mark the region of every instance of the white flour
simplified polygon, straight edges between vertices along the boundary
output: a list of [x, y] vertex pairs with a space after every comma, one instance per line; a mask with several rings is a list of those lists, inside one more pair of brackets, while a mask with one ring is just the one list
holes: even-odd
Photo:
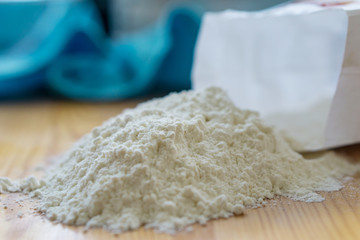
[[3, 178], [0, 182], [0, 192], [9, 191], [24, 191], [40, 198], [40, 209], [52, 220], [67, 224], [106, 228], [118, 232], [139, 228], [142, 225], [166, 232], [182, 229], [188, 225], [197, 222], [203, 223], [213, 218], [226, 217], [242, 213], [245, 207], [251, 207], [277, 195], [286, 196], [296, 200], [314, 202], [324, 199], [314, 191], [331, 191], [341, 189], [341, 184], [337, 179], [353, 174], [359, 170], [359, 166], [353, 166], [331, 152], [312, 160], [306, 160], [292, 149], [288, 143], [270, 127], [266, 127], [255, 112], [241, 110], [234, 106], [225, 93], [218, 88], [209, 88], [199, 92], [189, 91], [146, 102], [107, 121], [82, 138], [40, 182], [34, 178], [16, 182]]

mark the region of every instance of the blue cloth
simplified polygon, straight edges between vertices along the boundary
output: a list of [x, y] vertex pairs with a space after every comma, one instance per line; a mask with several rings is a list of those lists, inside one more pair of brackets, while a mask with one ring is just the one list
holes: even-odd
[[[130, 35], [124, 36], [118, 41], [112, 41], [104, 34], [96, 8], [90, 1], [46, 1], [40, 2], [0, 4], [0, 19], [6, 26], [0, 29], [0, 97], [19, 95], [33, 91], [45, 85], [54, 91], [69, 98], [85, 100], [112, 100], [132, 97], [148, 93], [155, 89], [168, 91], [190, 88], [190, 76], [194, 46], [200, 23], [200, 14], [188, 8], [177, 8], [168, 12], [153, 26]], [[22, 17], [13, 18], [15, 12]]]

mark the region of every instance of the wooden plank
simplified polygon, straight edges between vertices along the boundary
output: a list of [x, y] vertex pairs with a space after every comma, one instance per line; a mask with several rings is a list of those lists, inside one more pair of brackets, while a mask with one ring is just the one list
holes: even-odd
[[[356, 176], [353, 180], [346, 183], [345, 188], [338, 192], [322, 193], [327, 199], [321, 203], [312, 203], [294, 202], [285, 198], [278, 198], [270, 201], [265, 207], [246, 210], [245, 214], [227, 219], [220, 219], [211, 221], [205, 226], [195, 225], [192, 232], [184, 232], [174, 235], [160, 234], [150, 230], [141, 229], [123, 234], [115, 235], [101, 229], [92, 229], [84, 233], [83, 227], [71, 227], [53, 223], [37, 213], [32, 209], [36, 204], [36, 200], [29, 200], [26, 196], [19, 194], [0, 195], [1, 200], [0, 209], [0, 239], [120, 239], [197, 239], [300, 239], [360, 239], [360, 176]], [[50, 102], [14, 103], [0, 105], [0, 176], [7, 176], [13, 178], [21, 178], [31, 175], [42, 176], [42, 171], [37, 170], [38, 165], [49, 165], [53, 157], [69, 148], [74, 141], [108, 118], [117, 114], [127, 107], [134, 107], [138, 101], [131, 101], [109, 104], [94, 104], [63, 102]], [[354, 160], [360, 156], [360, 145], [340, 150]]]

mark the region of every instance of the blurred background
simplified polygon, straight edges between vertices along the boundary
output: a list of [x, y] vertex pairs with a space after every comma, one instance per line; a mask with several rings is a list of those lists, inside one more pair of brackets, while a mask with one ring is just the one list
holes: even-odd
[[251, 11], [258, 11], [284, 3], [284, 0], [209, 0], [185, 1], [163, 0], [20, 0], [0, 0], [0, 19], [1, 23], [0, 34], [0, 101], [45, 98], [65, 98], [83, 101], [111, 101], [164, 93], [192, 88], [190, 79], [194, 48], [201, 23], [201, 17], [204, 12], [231, 9]]

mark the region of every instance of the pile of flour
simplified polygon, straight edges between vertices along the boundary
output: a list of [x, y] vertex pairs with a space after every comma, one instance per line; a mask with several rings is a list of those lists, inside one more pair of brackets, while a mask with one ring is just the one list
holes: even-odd
[[221, 89], [212, 87], [201, 91], [188, 91], [149, 101], [108, 120], [78, 141], [73, 147], [47, 175], [40, 181], [32, 177], [21, 181], [13, 181], [3, 178], [0, 182], [0, 191], [24, 191], [40, 198], [39, 210], [43, 212], [52, 220], [73, 225], [85, 225], [89, 227], [102, 227], [117, 232], [138, 228], [143, 225], [167, 232], [183, 229], [194, 222], [205, 223], [210, 219], [241, 214], [245, 207], [255, 206], [276, 195], [286, 196], [296, 200], [312, 202], [324, 200], [316, 191], [333, 191], [341, 188], [340, 178], [353, 174], [359, 170], [359, 166], [352, 165], [331, 151], [314, 160], [306, 160], [292, 149], [287, 141], [278, 134], [272, 128], [265, 125], [255, 112], [238, 109]]

